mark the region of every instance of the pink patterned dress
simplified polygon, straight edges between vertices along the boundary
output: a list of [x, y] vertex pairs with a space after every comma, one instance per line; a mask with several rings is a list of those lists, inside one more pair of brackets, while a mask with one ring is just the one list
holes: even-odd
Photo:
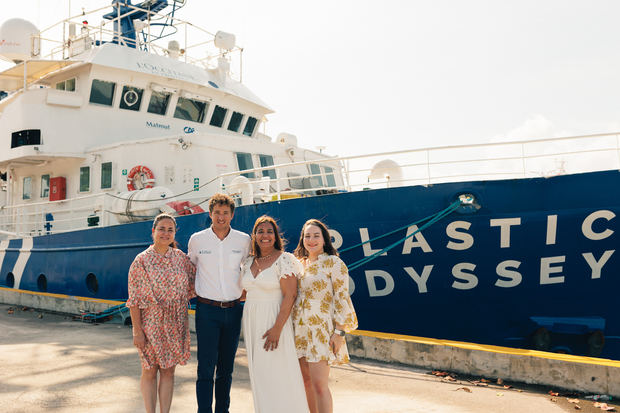
[[139, 351], [143, 369], [148, 369], [158, 366], [164, 369], [172, 367], [178, 364], [184, 365], [190, 357], [190, 338], [187, 306], [188, 300], [195, 296], [194, 288], [195, 268], [188, 257], [181, 250], [170, 248], [164, 255], [158, 254], [152, 246], [136, 256], [130, 268], [128, 278], [128, 292], [129, 298], [126, 303], [126, 307], [139, 307], [141, 311], [142, 326], [146, 339], [145, 351]]

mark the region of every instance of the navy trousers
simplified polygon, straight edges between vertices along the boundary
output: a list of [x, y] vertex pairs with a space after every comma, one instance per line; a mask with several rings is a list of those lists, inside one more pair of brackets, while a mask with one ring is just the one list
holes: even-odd
[[241, 326], [242, 306], [238, 304], [231, 308], [220, 308], [205, 303], [197, 302], [195, 315], [197, 342], [197, 353], [198, 365], [197, 370], [196, 393], [198, 405], [198, 413], [213, 413], [213, 397], [215, 392], [215, 413], [229, 413], [231, 383], [235, 357], [238, 345]]

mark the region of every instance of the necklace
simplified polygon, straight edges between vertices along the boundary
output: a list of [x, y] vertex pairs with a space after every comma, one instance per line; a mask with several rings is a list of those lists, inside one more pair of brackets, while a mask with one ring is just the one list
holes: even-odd
[[275, 252], [275, 250], [273, 251], [269, 254], [265, 256], [261, 257], [257, 257], [257, 260], [264, 260], [272, 256]]
[[253, 277], [256, 278], [261, 271], [262, 273], [263, 267], [262, 269], [259, 263], [259, 260], [265, 260], [270, 257], [275, 253], [276, 253], [276, 249], [269, 254], [265, 256], [261, 257], [256, 257], [254, 260], [255, 265], [256, 263], [257, 271], [256, 276]]

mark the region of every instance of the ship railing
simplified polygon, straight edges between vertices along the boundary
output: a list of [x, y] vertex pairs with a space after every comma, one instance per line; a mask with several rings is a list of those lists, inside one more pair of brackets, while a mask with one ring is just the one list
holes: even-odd
[[[215, 191], [224, 191], [236, 198], [241, 205], [342, 192], [392, 187], [478, 180], [492, 180], [543, 177], [599, 171], [620, 169], [620, 134], [598, 134], [573, 137], [408, 150], [341, 157], [317, 157], [308, 160], [267, 166], [222, 174], [206, 180], [198, 191], [185, 191], [172, 199], [180, 201], [188, 200], [206, 210], [205, 203]], [[109, 191], [53, 202], [24, 203], [0, 208], [0, 235], [12, 234], [16, 237], [49, 234], [110, 225], [127, 222], [114, 204], [119, 198]], [[134, 200], [135, 205], [145, 201]], [[145, 216], [136, 219], [149, 219]]]
[[85, 229], [100, 225], [108, 225], [110, 222], [109, 218], [110, 214], [106, 212], [106, 193], [87, 195], [69, 199], [54, 201], [47, 201], [23, 204], [3, 206], [0, 210], [0, 233], [9, 238], [11, 233], [15, 237], [34, 236]]
[[[339, 191], [352, 191], [414, 185], [428, 185], [440, 183], [479, 180], [495, 180], [543, 177], [547, 178], [560, 175], [620, 169], [620, 133], [607, 133], [579, 136], [450, 146], [385, 152], [368, 155], [359, 155], [308, 160], [250, 169], [223, 174], [218, 177], [219, 186], [239, 198], [245, 200], [243, 204], [265, 200], [278, 200], [286, 198], [317, 195]], [[255, 176], [249, 179], [254, 189], [253, 197], [244, 192], [242, 183], [233, 181], [238, 175]], [[320, 165], [320, 173], [308, 173], [287, 177], [288, 172], [312, 165]], [[326, 174], [322, 166], [332, 167], [336, 185], [327, 185]], [[269, 192], [265, 191], [263, 172], [273, 170], [276, 176], [269, 180]], [[291, 184], [291, 180], [304, 180], [314, 184], [297, 187]], [[229, 188], [232, 183], [235, 190]]]
[[[236, 71], [230, 70], [229, 74], [238, 80], [242, 81], [242, 58], [243, 48], [236, 45], [230, 50], [220, 49], [215, 46], [215, 34], [196, 25], [166, 13], [150, 11], [149, 16], [142, 30], [136, 32], [136, 40], [126, 36], [114, 28], [114, 23], [138, 11], [146, 11], [135, 5], [126, 5], [130, 10], [110, 20], [104, 20], [98, 25], [89, 24], [88, 20], [100, 19], [102, 14], [109, 12], [113, 6], [108, 5], [75, 15], [47, 27], [31, 38], [31, 56], [47, 59], [68, 59], [85, 51], [96, 45], [112, 42], [125, 46], [130, 46], [161, 55], [175, 56], [187, 63], [198, 64], [206, 68], [216, 69], [219, 57], [226, 57]], [[170, 43], [164, 43], [164, 38], [175, 39], [179, 45], [178, 50], [169, 48]]]

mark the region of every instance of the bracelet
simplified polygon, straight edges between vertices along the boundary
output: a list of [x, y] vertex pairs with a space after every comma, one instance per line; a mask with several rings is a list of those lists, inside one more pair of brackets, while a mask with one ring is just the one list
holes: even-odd
[[345, 335], [345, 331], [335, 328], [334, 330], [334, 334], [336, 334], [342, 337], [346, 336]]

